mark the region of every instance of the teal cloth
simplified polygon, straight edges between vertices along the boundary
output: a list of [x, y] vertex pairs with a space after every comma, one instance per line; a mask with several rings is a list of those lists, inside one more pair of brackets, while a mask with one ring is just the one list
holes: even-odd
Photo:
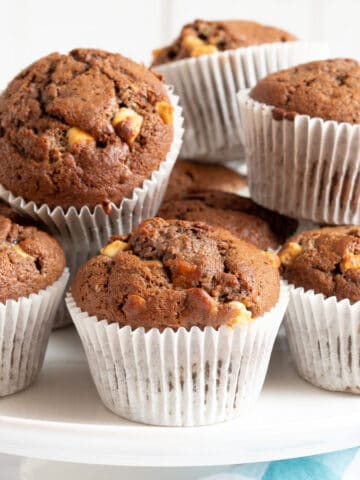
[[[353, 448], [345, 450], [319, 455], [278, 461], [249, 464], [237, 465], [229, 467], [224, 467], [224, 472], [204, 478], [200, 480], [344, 480], [346, 475], [346, 480], [360, 480], [360, 448]], [[349, 470], [356, 459], [356, 465], [355, 472], [350, 475]]]

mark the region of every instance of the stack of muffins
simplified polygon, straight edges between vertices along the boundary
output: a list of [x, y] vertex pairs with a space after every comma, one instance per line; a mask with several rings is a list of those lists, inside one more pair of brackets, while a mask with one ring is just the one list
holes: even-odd
[[[291, 347], [300, 373], [312, 382], [332, 389], [328, 368], [353, 392], [360, 387], [356, 324], [359, 320], [360, 227], [332, 227], [293, 235], [303, 219], [334, 224], [358, 216], [358, 126], [335, 122], [357, 122], [358, 106], [349, 111], [349, 102], [356, 98], [357, 66], [353, 61], [317, 62], [278, 73], [269, 73], [324, 55], [323, 46], [296, 40], [294, 36], [278, 29], [244, 21], [211, 22], [198, 20], [184, 27], [173, 44], [155, 52], [152, 71], [119, 55], [97, 50], [77, 49], [66, 55], [50, 54], [19, 73], [0, 97], [0, 197], [12, 207], [1, 206], [0, 221], [4, 289], [0, 288], [3, 329], [0, 380], [0, 395], [7, 395], [30, 385], [40, 369], [51, 326], [65, 320], [60, 302], [68, 276], [65, 259], [72, 279], [65, 303], [80, 336], [99, 395], [108, 409], [128, 419], [156, 425], [203, 425], [230, 419], [248, 410], [261, 393], [273, 345], [291, 296], [286, 323]], [[238, 170], [244, 163], [243, 138], [247, 151], [251, 200], [247, 196], [246, 178], [224, 164], [234, 159]], [[330, 339], [318, 325], [331, 311], [334, 322], [347, 321], [342, 338], [333, 326], [326, 326]], [[329, 127], [306, 116], [319, 112], [325, 116], [332, 113], [331, 104], [338, 114]], [[176, 93], [184, 110], [185, 133], [180, 160], [176, 161], [182, 142], [182, 113]], [[330, 80], [346, 86], [346, 96], [340, 94]], [[316, 348], [317, 361], [309, 362], [311, 348]], [[309, 328], [315, 329], [310, 341], [303, 338]], [[317, 298], [321, 288], [328, 298]], [[291, 179], [291, 188], [283, 186]], [[250, 95], [246, 88], [255, 86]]]

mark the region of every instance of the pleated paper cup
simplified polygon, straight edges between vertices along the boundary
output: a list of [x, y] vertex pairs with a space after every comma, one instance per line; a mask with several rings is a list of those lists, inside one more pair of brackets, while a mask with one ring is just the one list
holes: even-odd
[[255, 402], [262, 388], [274, 342], [288, 303], [288, 287], [282, 287], [279, 300], [273, 309], [248, 325], [239, 325], [234, 328], [224, 326], [217, 330], [209, 326], [202, 330], [194, 326], [189, 330], [181, 328], [176, 331], [168, 328], [161, 332], [156, 328], [145, 332], [142, 327], [135, 330], [92, 317], [78, 308], [71, 294], [67, 295], [66, 302], [83, 344], [94, 382], [105, 406], [118, 415], [133, 421], [162, 426], [196, 426], [225, 421], [240, 415]]
[[68, 269], [65, 269], [60, 278], [45, 289], [31, 294], [27, 297], [22, 297], [17, 300], [9, 300], [4, 303], [0, 303], [0, 398], [22, 390], [34, 382], [42, 366], [46, 348], [58, 305], [62, 298], [69, 276]]
[[163, 75], [167, 83], [174, 86], [175, 91], [179, 96], [184, 110], [185, 126], [185, 133], [183, 146], [181, 152], [183, 158], [196, 158], [200, 161], [223, 163], [233, 160], [243, 163], [245, 158], [242, 137], [240, 131], [240, 118], [236, 95], [239, 90], [252, 87], [263, 77], [272, 72], [311, 60], [327, 58], [328, 49], [326, 44], [304, 42], [299, 41], [267, 44], [235, 49], [155, 66], [155, 70]]
[[356, 393], [360, 394], [360, 300], [353, 305], [347, 299], [339, 301], [334, 297], [326, 297], [321, 294], [315, 294], [313, 290], [306, 291], [302, 288], [295, 288], [293, 285], [290, 289], [290, 300], [284, 323], [292, 356], [299, 375], [316, 386], [329, 390]]
[[[165, 159], [160, 165], [158, 170], [153, 172], [150, 178], [145, 180], [141, 187], [135, 188], [131, 197], [125, 199], [118, 205], [111, 203], [111, 214], [106, 214], [101, 204], [92, 209], [84, 205], [79, 212], [74, 206], [66, 210], [60, 207], [52, 209], [46, 204], [39, 206], [32, 201], [26, 202], [22, 197], [17, 197], [0, 185], [0, 198], [10, 204], [12, 208], [46, 225], [49, 232], [57, 238], [63, 247], [72, 278], [79, 266], [85, 263], [87, 259], [98, 253], [100, 249], [108, 240], [111, 235], [128, 233], [144, 219], [156, 215], [167, 187], [168, 180], [182, 143], [183, 127], [182, 109], [178, 104], [178, 97], [172, 94], [172, 90], [168, 87], [168, 94], [174, 109], [174, 138], [169, 151]], [[72, 323], [65, 306], [61, 303], [55, 323], [56, 328]]]
[[311, 118], [307, 115], [295, 115], [294, 120], [274, 119], [272, 107], [251, 99], [248, 91], [239, 92], [238, 97], [247, 154], [248, 172], [248, 184], [253, 200], [270, 209], [289, 216], [318, 223], [335, 224], [360, 224], [360, 125], [323, 120], [319, 118]]

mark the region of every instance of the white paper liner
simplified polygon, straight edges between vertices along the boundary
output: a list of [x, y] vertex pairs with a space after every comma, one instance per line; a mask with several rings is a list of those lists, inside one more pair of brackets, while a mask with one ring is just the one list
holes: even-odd
[[183, 146], [180, 153], [183, 158], [197, 158], [206, 162], [213, 161], [220, 163], [233, 160], [243, 163], [245, 158], [240, 129], [240, 118], [236, 95], [239, 90], [252, 87], [262, 78], [272, 72], [311, 60], [328, 58], [328, 49], [327, 44], [297, 41], [266, 44], [240, 48], [189, 59], [185, 59], [154, 67], [154, 69], [163, 75], [167, 83], [173, 85], [176, 93], [179, 97], [184, 110], [185, 126], [185, 133]]
[[248, 183], [252, 198], [258, 203], [268, 208], [293, 217], [320, 223], [335, 224], [360, 224], [360, 125], [323, 120], [319, 118], [311, 118], [307, 115], [296, 115], [294, 120], [274, 120], [273, 115], [273, 107], [265, 105], [250, 98], [249, 91], [241, 91], [238, 96], [247, 153], [248, 173]]
[[[186, 158], [200, 162], [218, 164], [223, 164], [226, 166], [230, 163], [237, 165], [235, 170], [240, 170], [243, 175], [247, 175], [247, 168], [246, 163], [245, 150], [242, 144], [237, 143], [231, 146], [226, 145], [220, 149], [215, 151], [210, 151], [209, 153], [201, 154], [187, 155], [185, 152], [184, 156], [181, 149], [181, 157]], [[188, 131], [185, 127], [185, 137]]]
[[290, 300], [284, 323], [290, 348], [298, 373], [305, 379], [315, 385], [325, 389], [345, 392], [360, 393], [360, 300], [352, 305], [347, 299], [339, 301], [334, 297], [325, 298], [323, 294], [315, 294], [313, 290], [306, 291], [302, 288], [296, 288], [290, 285]]
[[288, 303], [288, 287], [282, 286], [279, 300], [273, 309], [247, 326], [237, 326], [233, 329], [223, 326], [218, 331], [209, 326], [202, 330], [194, 326], [188, 331], [182, 328], [176, 331], [168, 328], [161, 333], [157, 328], [146, 332], [141, 328], [132, 331], [130, 327], [119, 327], [117, 323], [110, 324], [105, 320], [100, 321], [79, 309], [70, 293], [66, 296], [66, 302], [83, 344], [95, 385], [104, 404], [116, 414], [133, 421], [156, 425], [171, 426], [187, 426], [204, 425], [224, 421], [240, 415], [255, 402], [262, 388], [274, 342]]
[[[152, 173], [151, 178], [145, 180], [142, 186], [135, 188], [131, 198], [124, 199], [119, 205], [111, 204], [111, 212], [108, 216], [100, 204], [92, 209], [86, 206], [82, 207], [79, 211], [72, 207], [65, 211], [60, 206], [52, 209], [46, 204], [38, 206], [33, 202], [26, 202], [23, 198], [15, 196], [0, 184], [0, 198], [10, 204], [12, 208], [46, 225], [49, 230], [60, 242], [64, 250], [71, 276], [70, 281], [79, 267], [89, 258], [98, 253], [101, 247], [106, 244], [110, 236], [116, 234], [127, 234], [144, 219], [155, 215], [159, 208], [166, 190], [169, 177], [181, 147], [183, 132], [182, 122], [183, 124], [182, 109], [178, 104], [179, 100], [177, 96], [172, 93], [171, 87], [167, 87], [168, 94], [174, 109], [174, 138], [168, 154], [157, 170]], [[66, 308], [62, 303], [53, 326], [58, 327], [68, 325], [71, 321]]]
[[12, 394], [29, 386], [36, 378], [42, 366], [43, 360], [55, 314], [62, 297], [69, 275], [67, 267], [59, 279], [45, 289], [31, 294], [27, 297], [22, 297], [17, 300], [9, 300], [5, 303], [0, 303], [0, 397]]

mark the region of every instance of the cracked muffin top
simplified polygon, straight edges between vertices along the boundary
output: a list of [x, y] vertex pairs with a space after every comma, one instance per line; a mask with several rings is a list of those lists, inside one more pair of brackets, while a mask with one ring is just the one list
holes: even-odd
[[21, 297], [27, 296], [43, 289], [55, 282], [61, 275], [65, 267], [65, 256], [57, 241], [46, 233], [32, 226], [25, 226], [21, 224], [21, 217], [16, 214], [5, 203], [0, 203], [0, 302], [4, 303], [10, 299], [16, 300]]
[[221, 325], [233, 326], [239, 323], [247, 323], [271, 309], [277, 302], [279, 295], [279, 282], [278, 257], [273, 253], [261, 251], [256, 247], [233, 236], [227, 231], [215, 228], [203, 223], [151, 218], [144, 221], [127, 236], [114, 236], [98, 256], [94, 257], [79, 269], [72, 284], [72, 293], [78, 307], [101, 320], [104, 319], [134, 328], [143, 327], [148, 330], [154, 327], [162, 330], [167, 327], [176, 329], [182, 326], [186, 328], [211, 326], [218, 329]]
[[201, 221], [217, 227], [223, 228], [231, 232], [234, 236], [251, 243], [262, 249], [276, 249], [297, 229], [297, 221], [266, 209], [254, 203], [251, 199], [234, 194], [218, 191], [205, 191], [187, 194], [180, 198], [163, 203], [158, 213], [158, 217], [191, 221]]
[[178, 198], [187, 193], [191, 193], [196, 191], [215, 190], [228, 192], [239, 193], [242, 189], [246, 187], [246, 178], [234, 171], [221, 165], [217, 165], [209, 163], [200, 163], [192, 161], [179, 159], [176, 163], [170, 176], [167, 190], [165, 196], [165, 200]]
[[323, 293], [326, 297], [335, 296], [338, 300], [349, 299], [352, 304], [360, 300], [360, 226], [344, 226], [342, 227], [328, 227], [316, 230], [305, 231], [292, 237], [284, 246], [279, 254], [281, 262], [281, 269], [283, 277], [297, 287], [302, 287], [306, 290], [313, 290], [317, 293]]
[[274, 27], [263, 25], [255, 22], [240, 20], [211, 21], [198, 20], [188, 24], [183, 27], [180, 34], [172, 44], [154, 51], [153, 54], [153, 66], [180, 60], [186, 58], [195, 57], [227, 50], [254, 45], [278, 42], [295, 41], [296, 37], [289, 33]]
[[92, 207], [98, 204], [120, 203], [122, 199], [131, 196], [133, 190], [144, 182], [165, 158], [170, 148], [173, 137], [173, 110], [164, 85], [157, 76], [145, 68], [120, 55], [92, 49], [76, 49], [65, 55], [53, 53], [32, 64], [14, 78], [0, 97], [0, 183], [15, 194], [39, 204], [47, 204], [51, 207], [60, 206], [66, 209], [71, 206], [78, 209], [85, 205]]
[[259, 81], [251, 91], [250, 96], [255, 100], [275, 107], [273, 114], [275, 119], [293, 119], [296, 113], [308, 115], [312, 117], [319, 117], [325, 120], [331, 120], [356, 124], [360, 123], [360, 65], [356, 60], [339, 58], [311, 62], [273, 73]]

